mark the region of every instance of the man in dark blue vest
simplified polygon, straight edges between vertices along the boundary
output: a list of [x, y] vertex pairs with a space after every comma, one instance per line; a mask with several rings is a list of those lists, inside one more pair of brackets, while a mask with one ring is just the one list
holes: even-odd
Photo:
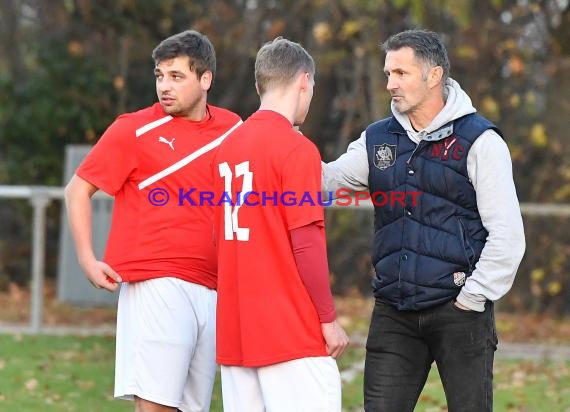
[[365, 411], [400, 412], [413, 411], [427, 378], [432, 362], [436, 362], [446, 394], [449, 411], [483, 412], [492, 410], [492, 370], [497, 341], [492, 303], [509, 291], [525, 249], [523, 224], [512, 175], [512, 166], [508, 148], [497, 127], [477, 113], [469, 97], [449, 75], [450, 66], [446, 49], [436, 33], [423, 30], [410, 30], [392, 36], [381, 46], [386, 53], [384, 70], [391, 98], [392, 116], [371, 124], [340, 158], [323, 166], [323, 190], [330, 191], [347, 188], [355, 191], [368, 190], [375, 205], [374, 241], [372, 259], [376, 274], [372, 284], [376, 301], [369, 330], [364, 378]]

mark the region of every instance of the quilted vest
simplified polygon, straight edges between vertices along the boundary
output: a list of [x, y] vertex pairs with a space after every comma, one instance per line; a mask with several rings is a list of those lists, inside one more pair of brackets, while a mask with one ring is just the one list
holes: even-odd
[[402, 126], [392, 116], [372, 124], [366, 129], [366, 139], [369, 168], [369, 190], [374, 203], [375, 216], [372, 261], [376, 273], [372, 283], [375, 297], [395, 306], [398, 310], [420, 310], [446, 302], [457, 296], [467, 277], [471, 274], [484, 246], [488, 234], [483, 225], [477, 208], [476, 193], [469, 179], [467, 169], [467, 156], [475, 140], [487, 129], [492, 129], [502, 136], [501, 132], [488, 120], [477, 114], [470, 114], [453, 121], [424, 137], [418, 145], [411, 141]]

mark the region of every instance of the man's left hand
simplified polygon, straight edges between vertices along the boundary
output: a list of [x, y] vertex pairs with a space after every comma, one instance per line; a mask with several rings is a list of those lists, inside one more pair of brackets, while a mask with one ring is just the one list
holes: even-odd
[[470, 311], [472, 310], [468, 308], [457, 301], [454, 301], [454, 305], [458, 308], [465, 311]]

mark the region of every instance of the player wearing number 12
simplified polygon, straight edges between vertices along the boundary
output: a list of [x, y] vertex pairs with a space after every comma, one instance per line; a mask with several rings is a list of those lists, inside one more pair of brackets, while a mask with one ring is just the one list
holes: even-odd
[[[228, 202], [215, 208], [215, 226], [218, 249], [217, 361], [221, 366], [224, 412], [341, 411], [340, 375], [334, 358], [340, 355], [348, 344], [348, 338], [337, 322], [328, 277], [323, 207], [307, 204], [288, 207], [280, 202], [252, 205]], [[255, 65], [256, 87], [261, 100], [260, 108], [223, 142], [215, 156], [213, 164], [216, 198], [225, 193], [236, 200], [239, 192], [275, 193], [277, 197], [284, 192], [317, 194], [321, 187], [320, 155], [315, 145], [292, 127], [304, 122], [312, 98], [314, 82], [314, 62], [310, 55], [298, 44], [281, 37], [263, 46], [258, 53]]]

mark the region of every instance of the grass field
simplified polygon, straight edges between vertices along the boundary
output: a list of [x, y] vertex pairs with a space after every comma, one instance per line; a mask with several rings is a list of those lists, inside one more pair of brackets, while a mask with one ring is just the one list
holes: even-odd
[[[112, 400], [114, 341], [113, 337], [28, 336], [0, 334], [0, 411], [36, 412], [40, 411], [123, 412], [132, 411], [132, 403]], [[497, 360], [495, 367], [495, 412], [570, 412], [570, 362], [526, 361], [515, 361]], [[353, 347], [339, 361], [340, 370], [351, 370], [355, 372], [343, 386], [343, 406], [346, 411], [362, 411], [362, 374], [360, 370], [364, 353], [361, 347]], [[433, 412], [446, 410], [443, 392], [435, 367], [431, 374], [416, 411]], [[219, 381], [215, 388], [211, 411], [222, 411]]]

